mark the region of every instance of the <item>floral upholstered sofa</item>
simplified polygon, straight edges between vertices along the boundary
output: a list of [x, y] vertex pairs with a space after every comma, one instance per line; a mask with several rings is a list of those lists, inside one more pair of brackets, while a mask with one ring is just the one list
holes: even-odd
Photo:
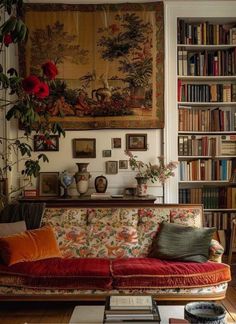
[[15, 299], [26, 300], [60, 299], [79, 300], [104, 299], [106, 295], [117, 294], [151, 294], [160, 300], [191, 300], [206, 299], [214, 300], [224, 298], [227, 287], [227, 282], [231, 280], [229, 266], [220, 262], [223, 251], [221, 246], [214, 240], [209, 247], [210, 253], [210, 260], [202, 263], [161, 260], [157, 258], [150, 258], [149, 254], [154, 237], [158, 235], [160, 223], [164, 222], [180, 224], [195, 227], [202, 227], [203, 218], [201, 205], [157, 205], [153, 204], [148, 207], [122, 207], [118, 205], [111, 208], [100, 207], [88, 208], [52, 208], [46, 207], [40, 226], [49, 225], [53, 228], [61, 253], [63, 257], [27, 262], [22, 262], [9, 266], [0, 265], [0, 299], [5, 300]]

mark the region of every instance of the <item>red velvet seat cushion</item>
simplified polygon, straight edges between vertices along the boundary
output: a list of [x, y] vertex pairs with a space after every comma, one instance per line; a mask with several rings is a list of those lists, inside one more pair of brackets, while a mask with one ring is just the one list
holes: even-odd
[[75, 289], [104, 289], [102, 290], [110, 289], [112, 284], [112, 279], [110, 273], [110, 262], [108, 259], [90, 258], [72, 258], [70, 259], [54, 258], [29, 262], [21, 262], [8, 267], [4, 265], [0, 265], [0, 285], [23, 287], [44, 288]]
[[212, 286], [213, 285], [229, 281], [231, 278], [229, 265], [212, 262], [199, 263], [191, 262], [184, 262], [166, 261], [150, 258], [130, 258], [128, 259], [117, 259], [112, 262], [112, 268], [111, 268], [113, 279], [114, 277], [113, 284], [114, 288], [118, 289], [129, 288], [183, 288]]

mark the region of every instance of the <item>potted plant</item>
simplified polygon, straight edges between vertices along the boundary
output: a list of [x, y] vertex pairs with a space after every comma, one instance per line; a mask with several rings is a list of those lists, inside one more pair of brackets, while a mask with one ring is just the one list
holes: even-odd
[[139, 196], [143, 196], [147, 195], [147, 182], [149, 179], [153, 183], [157, 181], [158, 181], [162, 184], [164, 184], [168, 178], [172, 177], [176, 174], [172, 171], [177, 167], [177, 162], [172, 161], [167, 164], [164, 163], [164, 158], [162, 157], [158, 157], [159, 163], [160, 164], [157, 164], [145, 163], [139, 160], [137, 160], [137, 156], [133, 155], [130, 151], [126, 150], [125, 153], [129, 158], [129, 163], [132, 170], [137, 171], [137, 173], [135, 179], [136, 179], [138, 184], [137, 189], [137, 193]]

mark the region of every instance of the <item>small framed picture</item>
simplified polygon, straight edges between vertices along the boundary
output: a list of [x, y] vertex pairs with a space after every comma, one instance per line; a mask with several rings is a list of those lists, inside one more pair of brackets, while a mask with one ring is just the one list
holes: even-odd
[[126, 149], [132, 151], [146, 151], [147, 149], [147, 134], [126, 134]]
[[39, 188], [38, 193], [39, 191], [39, 196], [45, 196], [54, 197], [59, 196], [59, 172], [40, 172], [39, 175]]
[[103, 150], [102, 152], [102, 156], [105, 157], [111, 157], [111, 150]]
[[112, 138], [111, 140], [112, 144], [112, 148], [121, 148], [121, 138]]
[[128, 160], [119, 160], [119, 169], [128, 169]]
[[73, 158], [96, 158], [96, 139], [92, 138], [83, 138], [79, 139], [73, 139]]
[[34, 151], [59, 151], [59, 136], [57, 135], [50, 135], [50, 137], [46, 137], [42, 135], [34, 135], [34, 140], [33, 138], [34, 146]]
[[106, 164], [106, 174], [117, 174], [118, 172], [118, 162], [116, 161], [107, 161]]

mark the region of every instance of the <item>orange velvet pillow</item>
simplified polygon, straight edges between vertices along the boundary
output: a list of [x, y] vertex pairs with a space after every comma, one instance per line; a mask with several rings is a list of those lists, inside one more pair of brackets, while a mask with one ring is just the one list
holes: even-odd
[[0, 254], [1, 258], [6, 265], [12, 265], [19, 262], [28, 261], [32, 261], [54, 257], [61, 257], [61, 253], [58, 246], [53, 230], [50, 226], [46, 226], [41, 228], [33, 230], [30, 230], [17, 234], [0, 238]]

